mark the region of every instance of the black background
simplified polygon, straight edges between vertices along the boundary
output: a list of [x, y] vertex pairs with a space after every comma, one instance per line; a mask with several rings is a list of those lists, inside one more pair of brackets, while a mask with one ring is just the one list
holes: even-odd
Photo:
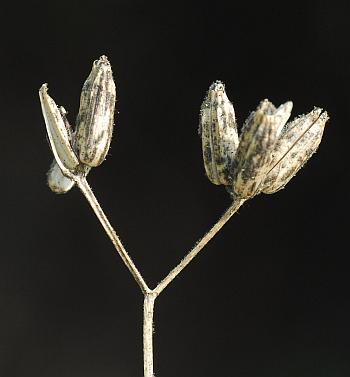
[[80, 192], [76, 189], [63, 196], [54, 195], [46, 186], [45, 175], [52, 158], [48, 145], [37, 93], [41, 83], [48, 82], [51, 96], [68, 110], [72, 123], [78, 110], [80, 90], [94, 59], [105, 53], [112, 64], [118, 92], [115, 134], [107, 161], [89, 174], [89, 180], [104, 209], [149, 285], [153, 287], [174, 266], [231, 203], [224, 189], [213, 185], [205, 178], [197, 129], [199, 109], [207, 88], [216, 78], [224, 81], [240, 125], [261, 99], [268, 98], [277, 105], [291, 99], [294, 103], [293, 116], [310, 111], [315, 105], [325, 108], [331, 116], [319, 151], [287, 186], [273, 196], [261, 195], [248, 202], [186, 270], [157, 299], [155, 317], [155, 373], [159, 377], [228, 376], [251, 377], [344, 377], [350, 375], [350, 319], [348, 232], [348, 147], [350, 108], [350, 27], [346, 2], [258, 2], [156, 2], [104, 1], [92, 2], [13, 2], [2, 6], [0, 31], [1, 45], [0, 93], [1, 115], [1, 199], [0, 308], [0, 377], [83, 377], [142, 376], [142, 296]]

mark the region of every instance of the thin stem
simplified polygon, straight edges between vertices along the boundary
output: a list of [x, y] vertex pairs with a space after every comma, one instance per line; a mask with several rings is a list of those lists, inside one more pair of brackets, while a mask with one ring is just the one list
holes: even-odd
[[124, 263], [131, 273], [135, 280], [138, 284], [144, 294], [150, 292], [150, 290], [131, 258], [128, 254], [123, 245], [109, 221], [104, 213], [91, 188], [85, 178], [86, 177], [75, 177], [76, 182], [81, 191], [89, 203], [93, 210], [95, 214], [101, 223], [108, 236], [122, 259]]
[[191, 261], [203, 248], [215, 235], [225, 224], [240, 207], [244, 202], [246, 200], [240, 199], [235, 200], [222, 216], [208, 232], [203, 237], [188, 253], [182, 261], [157, 285], [153, 292], [159, 295], [173, 280]]
[[147, 293], [149, 294], [145, 294], [144, 300], [143, 333], [143, 341], [144, 363], [144, 377], [154, 377], [153, 370], [153, 321], [154, 305], [156, 294], [152, 293]]
[[153, 370], [153, 323], [154, 303], [156, 298], [192, 260], [226, 223], [245, 201], [241, 199], [235, 200], [218, 221], [189, 252], [181, 262], [152, 290], [148, 287], [146, 283], [122, 244], [119, 238], [107, 218], [99, 204], [85, 177], [75, 176], [74, 178], [78, 186], [88, 201], [93, 210], [119, 254], [125, 264], [140, 287], [144, 295], [143, 330], [144, 371], [144, 377], [154, 377]]

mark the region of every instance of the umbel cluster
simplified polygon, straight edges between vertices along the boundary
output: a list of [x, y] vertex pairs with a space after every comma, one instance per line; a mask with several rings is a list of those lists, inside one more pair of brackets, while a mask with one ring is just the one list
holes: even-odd
[[58, 108], [54, 101], [48, 94], [47, 84], [43, 84], [39, 91], [41, 106], [51, 147], [55, 158], [47, 175], [48, 184], [52, 191], [59, 193], [65, 193], [73, 187], [77, 178], [88, 174], [91, 168], [99, 166], [104, 161], [110, 146], [114, 123], [114, 113], [116, 97], [116, 90], [110, 63], [106, 56], [102, 56], [94, 62], [91, 72], [84, 84], [81, 93], [79, 111], [76, 120], [76, 126], [74, 132], [67, 118], [64, 107]]
[[[233, 198], [245, 200], [253, 197], [261, 192], [271, 194], [283, 188], [317, 149], [320, 143], [328, 115], [319, 108], [315, 108], [306, 115], [302, 115], [287, 123], [292, 109], [292, 102], [287, 102], [276, 108], [273, 104], [266, 99], [260, 102], [256, 110], [249, 115], [243, 126], [239, 137], [234, 109], [225, 92], [224, 85], [218, 81], [211, 85], [201, 107], [199, 132], [201, 137], [204, 163], [206, 174], [210, 181], [217, 185], [224, 185]], [[99, 166], [104, 160], [109, 148], [113, 132], [116, 91], [110, 64], [106, 56], [101, 56], [93, 65], [91, 72], [82, 88], [79, 111], [74, 130], [68, 121], [65, 109], [56, 105], [54, 101], [48, 94], [46, 83], [39, 90], [41, 104], [50, 143], [55, 158], [47, 175], [49, 187], [56, 193], [65, 193], [73, 187], [78, 177], [85, 177], [93, 167]]]
[[319, 108], [315, 108], [307, 114], [298, 117], [287, 124], [293, 105], [291, 101], [284, 103], [277, 108], [266, 99], [260, 102], [256, 110], [251, 113], [245, 122], [240, 137], [238, 135], [234, 109], [225, 92], [224, 85], [218, 81], [211, 85], [201, 108], [199, 133], [202, 139], [203, 160], [207, 176], [211, 182], [217, 185], [224, 185], [231, 195], [237, 199], [248, 199], [262, 192], [270, 195], [283, 188], [317, 149], [320, 143], [325, 125], [329, 116]]

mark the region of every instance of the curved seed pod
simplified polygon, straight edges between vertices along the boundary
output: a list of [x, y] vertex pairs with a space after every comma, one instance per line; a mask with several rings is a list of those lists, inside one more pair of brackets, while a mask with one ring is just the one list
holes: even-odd
[[54, 192], [58, 194], [63, 194], [67, 192], [74, 186], [75, 182], [71, 179], [63, 175], [62, 171], [59, 166], [55, 160], [54, 159], [47, 174], [47, 182], [50, 189]]
[[262, 191], [267, 194], [271, 194], [283, 188], [289, 181], [316, 151], [321, 141], [325, 125], [329, 118], [327, 113], [322, 111], [320, 108], [316, 108], [308, 114], [302, 116], [287, 124], [275, 146], [272, 156], [272, 160], [266, 177], [262, 187]]
[[92, 71], [83, 86], [80, 101], [80, 107], [76, 123], [76, 146], [78, 155], [81, 162], [91, 167], [95, 167], [101, 164], [104, 160], [109, 148], [112, 136], [114, 120], [114, 113], [116, 94], [115, 85], [113, 80], [111, 67], [107, 57], [102, 56], [93, 63]]
[[232, 180], [230, 173], [234, 156], [237, 150], [239, 141], [234, 109], [225, 92], [224, 86], [220, 81], [216, 81], [210, 87], [206, 97], [201, 107], [199, 132], [202, 140], [202, 144], [203, 158], [206, 174], [210, 181], [217, 185], [228, 185]]
[[65, 122], [61, 112], [58, 108], [53, 99], [47, 94], [47, 84], [43, 84], [39, 91], [39, 95], [43, 114], [45, 120], [47, 132], [51, 147], [56, 160], [63, 172], [67, 170], [67, 174], [74, 171], [79, 164], [79, 162], [71, 146], [71, 132], [68, 128], [68, 122]]
[[[48, 185], [52, 191], [58, 194], [63, 194], [67, 192], [75, 185], [75, 181], [69, 177], [65, 176], [57, 163], [55, 159], [54, 159], [47, 174], [47, 181]], [[90, 167], [86, 165], [80, 164], [76, 169], [76, 173], [81, 174], [79, 175], [87, 176], [87, 175], [91, 169]], [[60, 110], [68, 131], [68, 128], [71, 132], [71, 128], [66, 117], [66, 113], [65, 109], [61, 106]], [[75, 133], [69, 132], [69, 139], [74, 149], [75, 147]]]
[[276, 114], [276, 109], [270, 101], [264, 100], [259, 105], [256, 111], [249, 116], [243, 128], [238, 149], [234, 160], [233, 171], [234, 172], [232, 189], [235, 196], [242, 198], [249, 198], [259, 193], [259, 187], [264, 179], [271, 161], [271, 153], [274, 147], [277, 137], [277, 131], [280, 127], [281, 117]]

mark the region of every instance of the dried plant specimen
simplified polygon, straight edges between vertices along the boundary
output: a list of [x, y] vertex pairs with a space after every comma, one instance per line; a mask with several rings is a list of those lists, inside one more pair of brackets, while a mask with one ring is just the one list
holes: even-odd
[[202, 145], [204, 168], [207, 176], [214, 185], [223, 185], [231, 195], [232, 203], [222, 216], [172, 271], [151, 290], [147, 284], [118, 237], [99, 204], [86, 179], [89, 171], [103, 163], [108, 151], [113, 133], [116, 92], [110, 64], [105, 56], [101, 56], [94, 64], [91, 72], [82, 89], [79, 112], [74, 130], [63, 107], [59, 108], [48, 94], [46, 83], [40, 88], [39, 95], [48, 136], [54, 159], [47, 176], [48, 184], [51, 190], [56, 193], [67, 193], [75, 184], [85, 196], [120, 256], [139, 286], [144, 296], [143, 346], [144, 350], [144, 377], [153, 377], [153, 312], [156, 298], [191, 261], [215, 235], [241, 206], [244, 202], [262, 192], [270, 194], [283, 188], [312, 155], [319, 146], [328, 117], [327, 113], [318, 108], [287, 123], [292, 109], [292, 102], [286, 102], [277, 108], [267, 100], [263, 100], [247, 119], [239, 137], [233, 106], [226, 95], [224, 85], [217, 81], [211, 85], [201, 107], [199, 128]]

